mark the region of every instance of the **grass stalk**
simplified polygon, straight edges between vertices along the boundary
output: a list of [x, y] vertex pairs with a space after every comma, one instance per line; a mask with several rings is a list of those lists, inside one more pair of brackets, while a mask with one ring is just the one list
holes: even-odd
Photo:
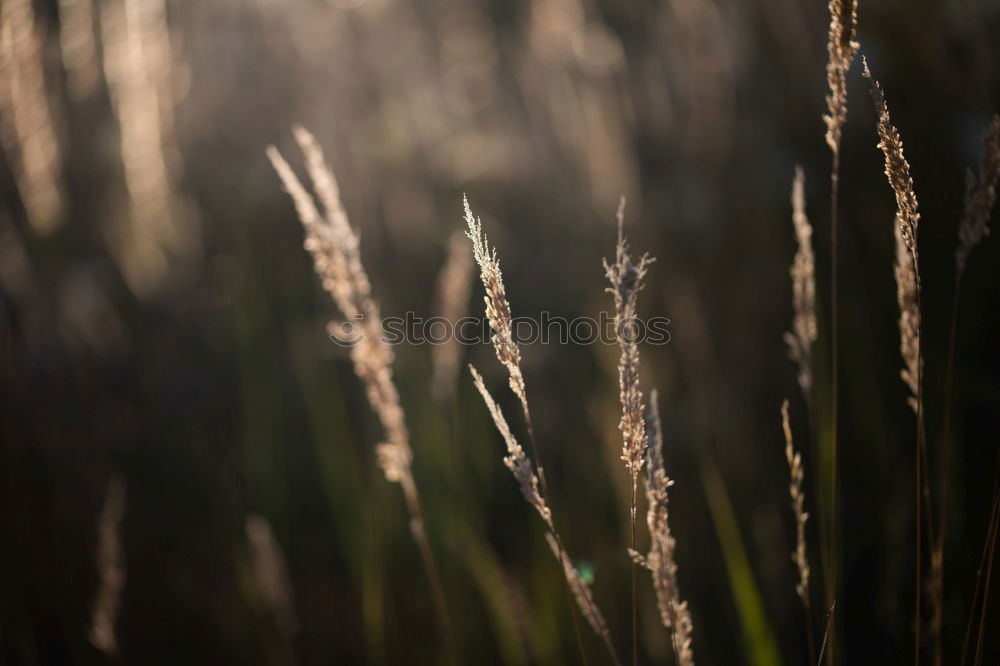
[[[829, 515], [829, 552], [824, 562], [828, 604], [836, 597], [837, 580], [838, 524], [837, 501], [839, 454], [839, 328], [838, 315], [839, 307], [838, 208], [841, 140], [843, 127], [847, 117], [847, 91], [846, 78], [860, 45], [855, 41], [857, 21], [857, 0], [829, 0], [828, 6], [830, 17], [827, 46], [828, 60], [826, 69], [828, 88], [826, 99], [828, 112], [823, 116], [826, 127], [826, 140], [832, 155], [830, 183], [831, 189], [830, 209], [831, 313], [830, 333], [831, 345], [831, 457]], [[834, 664], [834, 641], [832, 637], [828, 663]]]
[[[464, 204], [468, 236], [473, 243], [473, 255], [480, 268], [480, 278], [486, 292], [486, 313], [492, 333], [492, 342], [497, 358], [508, 371], [509, 387], [520, 403], [535, 464], [526, 456], [511, 432], [502, 413], [488, 392], [479, 374], [470, 366], [474, 381], [493, 418], [495, 425], [507, 443], [509, 455], [503, 460], [520, 484], [526, 500], [534, 506], [548, 528], [550, 546], [563, 567], [568, 597], [574, 597], [581, 613], [596, 634], [602, 638], [614, 663], [618, 665], [620, 661], [611, 639], [606, 623], [587, 586], [580, 578], [569, 557], [552, 515], [546, 478], [541, 465], [522, 372], [520, 351], [513, 335], [513, 321], [495, 248], [491, 248], [482, 229], [481, 221], [473, 215], [466, 198]], [[582, 660], [586, 664], [586, 656], [573, 607], [570, 603], [576, 637]]]
[[[923, 577], [922, 572], [922, 559], [924, 540], [922, 521], [930, 516], [924, 514], [923, 497], [930, 494], [925, 480], [927, 476], [923, 397], [923, 380], [921, 284], [919, 265], [918, 234], [920, 216], [909, 165], [904, 155], [903, 144], [898, 131], [892, 124], [883, 90], [863, 59], [863, 74], [871, 83], [871, 93], [876, 113], [876, 131], [879, 149], [883, 152], [887, 180], [894, 193], [897, 205], [894, 228], [896, 251], [895, 275], [900, 313], [899, 325], [901, 354], [904, 364], [900, 375], [910, 394], [906, 401], [914, 411], [916, 420], [915, 470], [914, 485], [915, 543], [914, 663], [919, 666], [921, 655]], [[933, 536], [928, 529], [928, 540]]]
[[[647, 446], [643, 398], [639, 381], [640, 359], [636, 333], [637, 301], [649, 264], [656, 260], [644, 254], [637, 263], [633, 263], [623, 229], [625, 200], [622, 196], [617, 213], [618, 233], [614, 263], [604, 260], [603, 265], [610, 286], [605, 290], [613, 296], [615, 308], [614, 322], [616, 338], [620, 348], [618, 368], [619, 380], [619, 396], [622, 412], [619, 427], [623, 439], [622, 456], [630, 482], [631, 496], [629, 517], [630, 525], [630, 551], [636, 551], [636, 506], [638, 475], [646, 460]], [[633, 560], [631, 567], [631, 622], [633, 666], [638, 664], [637, 632], [637, 563]]]
[[[980, 666], [982, 659], [986, 620], [987, 616], [989, 595], [993, 564], [995, 555], [998, 531], [1000, 531], [1000, 518], [995, 510], [992, 529], [992, 534], [989, 540], [989, 552], [987, 556], [987, 560], [986, 577], [984, 582], [983, 599], [980, 617], [980, 623], [975, 656], [975, 666]], [[997, 504], [1000, 495], [995, 493], [994, 500], [994, 504]]]
[[993, 500], [981, 557], [977, 572], [976, 582], [973, 589], [972, 600], [964, 638], [960, 662], [960, 666], [964, 666], [968, 653], [969, 643], [976, 614], [976, 608], [982, 581], [982, 577], [993, 539], [1000, 508], [1000, 494], [995, 480], [993, 492]]
[[934, 575], [932, 579], [932, 596], [934, 603], [934, 627], [936, 639], [935, 666], [941, 665], [941, 637], [943, 618], [943, 566], [947, 513], [949, 469], [952, 440], [951, 422], [955, 380], [955, 358], [957, 342], [957, 329], [962, 279], [969, 254], [989, 233], [988, 223], [996, 200], [996, 188], [1000, 179], [1000, 115], [994, 115], [989, 127], [984, 135], [977, 173], [967, 172], [963, 214], [959, 227], [959, 244], [956, 250], [956, 268], [949, 328], [941, 450], [939, 487], [941, 500], [937, 539], [934, 543]]
[[[371, 294], [371, 285], [360, 257], [359, 242], [341, 201], [339, 186], [316, 139], [304, 127], [296, 126], [292, 132], [305, 159], [306, 169], [325, 214], [320, 213], [315, 200], [276, 148], [272, 146], [267, 149], [267, 155], [294, 205], [305, 232], [304, 246], [311, 255], [321, 283], [345, 318], [356, 322], [360, 334], [350, 347], [355, 372], [365, 387], [370, 406], [380, 421], [386, 440], [376, 446], [379, 465], [388, 481], [400, 484], [409, 516], [410, 531], [417, 545], [431, 591], [432, 600], [451, 663], [461, 663], [456, 635], [453, 630], [438, 567], [427, 536], [421, 502], [412, 469], [412, 449], [399, 394], [392, 376], [393, 352], [383, 340], [381, 311]], [[332, 324], [329, 329], [331, 335], [336, 335], [338, 327]]]

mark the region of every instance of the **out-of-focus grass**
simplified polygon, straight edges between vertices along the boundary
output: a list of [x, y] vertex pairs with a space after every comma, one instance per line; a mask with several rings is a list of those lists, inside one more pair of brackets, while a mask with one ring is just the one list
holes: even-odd
[[[450, 234], [461, 225], [461, 192], [474, 196], [501, 249], [515, 315], [593, 316], [609, 306], [599, 262], [612, 251], [614, 205], [626, 193], [631, 245], [657, 256], [639, 312], [671, 317], [672, 343], [643, 352], [644, 389], [661, 388], [680, 586], [695, 615], [695, 652], [698, 664], [804, 662], [802, 617], [793, 592], [786, 487], [776, 406], [788, 396], [805, 460], [814, 609], [820, 609], [831, 474], [827, 336], [828, 151], [822, 136], [826, 7], [792, 0], [740, 3], [719, 0], [494, 2], [404, 0], [167, 2], [175, 66], [177, 190], [196, 209], [204, 248], [152, 298], [133, 295], [107, 245], [112, 223], [130, 215], [121, 161], [119, 128], [104, 80], [84, 99], [68, 95], [58, 53], [58, 2], [35, 0], [50, 101], [64, 131], [66, 224], [45, 239], [32, 233], [6, 148], [0, 169], [0, 466], [0, 663], [94, 663], [100, 658], [83, 636], [94, 580], [94, 523], [109, 471], [120, 471], [130, 485], [122, 530], [128, 572], [119, 627], [123, 661], [139, 663], [435, 663], [445, 655], [398, 491], [376, 469], [371, 449], [382, 437], [348, 361], [323, 335], [333, 308], [316, 284], [292, 209], [263, 156], [264, 146], [288, 143], [292, 121], [314, 128], [336, 170], [383, 313], [431, 315], [432, 287]], [[841, 179], [841, 535], [837, 655], [893, 662], [911, 646], [912, 419], [903, 401], [891, 264], [893, 200], [886, 190], [864, 87], [852, 73]], [[501, 458], [504, 450], [462, 368], [451, 406], [433, 402], [428, 346], [401, 346], [395, 370], [413, 439], [414, 467], [462, 649], [469, 664], [575, 663], [575, 643], [558, 569]], [[929, 442], [933, 456], [963, 172], [975, 159], [983, 120], [998, 106], [1000, 13], [986, 3], [895, 0], [861, 6], [860, 40], [888, 87], [921, 199]], [[594, 593], [620, 646], [629, 632], [627, 535], [616, 429], [615, 354], [596, 347], [526, 345], [525, 370], [554, 510], [571, 552], [595, 565]], [[999, 416], [999, 243], [989, 238], [970, 261], [960, 312], [955, 449], [946, 559], [947, 616], [964, 622], [988, 513]], [[788, 267], [794, 247], [786, 193], [794, 163], [804, 164], [817, 261], [821, 336], [815, 345], [817, 444], [807, 441], [804, 412], [781, 339], [791, 317]], [[243, 527], [248, 512], [267, 516], [288, 560], [301, 627], [287, 648], [248, 578]], [[640, 584], [640, 663], [669, 663], [670, 651], [646, 577]], [[502, 386], [486, 344], [468, 349], [491, 385]], [[946, 626], [946, 656], [960, 644], [963, 627]], [[583, 636], [595, 663], [602, 647]], [[469, 309], [481, 309], [478, 285]]]
[[714, 462], [706, 458], [702, 468], [702, 479], [715, 530], [724, 555], [729, 583], [738, 611], [747, 661], [757, 666], [780, 665], [781, 661], [774, 633], [767, 616], [757, 581], [749, 562], [738, 522], [720, 474]]

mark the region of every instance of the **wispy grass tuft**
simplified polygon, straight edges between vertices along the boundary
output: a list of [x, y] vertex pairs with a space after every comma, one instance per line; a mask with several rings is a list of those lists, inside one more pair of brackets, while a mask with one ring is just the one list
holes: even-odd
[[884, 155], [885, 173], [895, 196], [897, 207], [895, 219], [896, 258], [895, 273], [900, 314], [900, 347], [904, 365], [901, 376], [910, 393], [906, 401], [916, 413], [915, 484], [915, 663], [919, 664], [921, 651], [922, 551], [921, 521], [924, 517], [923, 496], [929, 493], [926, 483], [924, 428], [923, 423], [921, 329], [920, 278], [917, 236], [920, 216], [909, 165], [904, 155], [900, 134], [892, 122], [881, 85], [872, 77], [867, 61], [863, 59], [863, 74], [871, 83], [871, 96], [875, 104], [878, 145]]
[[790, 474], [789, 492], [792, 510], [796, 525], [796, 547], [792, 555], [792, 559], [796, 566], [799, 576], [795, 589], [803, 605], [807, 630], [807, 641], [811, 664], [816, 663], [809, 588], [810, 570], [807, 553], [806, 538], [806, 524], [809, 516], [804, 507], [805, 498], [803, 490], [804, 474], [800, 453], [795, 450], [789, 415], [789, 404], [786, 398], [781, 407], [782, 424], [785, 440], [785, 452]]
[[[640, 358], [637, 337], [636, 307], [638, 294], [643, 288], [643, 280], [651, 263], [656, 260], [644, 254], [637, 262], [633, 262], [623, 230], [624, 198], [618, 209], [618, 239], [614, 263], [604, 262], [605, 274], [611, 286], [605, 290], [613, 295], [615, 307], [614, 323], [616, 336], [621, 352], [618, 365], [620, 397], [622, 412], [619, 427], [623, 437], [622, 458], [629, 473], [634, 494], [638, 476], [645, 461], [647, 444], [646, 439], [643, 397], [639, 383]], [[634, 520], [635, 504], [633, 500], [632, 511]]]
[[[467, 199], [463, 197], [467, 234], [473, 243], [474, 258], [480, 269], [480, 277], [486, 293], [486, 313], [491, 329], [491, 341], [498, 359], [508, 371], [510, 388], [520, 402], [524, 416], [530, 431], [531, 422], [527, 399], [525, 383], [520, 366], [520, 352], [513, 338], [511, 313], [495, 248], [490, 248], [481, 227], [481, 221], [473, 215]], [[540, 472], [544, 483], [544, 475]]]
[[805, 211], [804, 176], [801, 166], [796, 166], [791, 195], [793, 212], [792, 219], [798, 247], [790, 271], [793, 289], [793, 307], [794, 313], [792, 330], [784, 335], [790, 358], [798, 365], [798, 382], [806, 402], [812, 411], [813, 398], [812, 346], [818, 334], [815, 306], [815, 264], [812, 246], [812, 228]]
[[[512, 334], [512, 317], [495, 248], [490, 248], [482, 228], [481, 221], [473, 215], [467, 200], [463, 198], [468, 237], [473, 241], [473, 255], [480, 268], [480, 277], [486, 292], [486, 313], [491, 329], [491, 340], [498, 359], [508, 372], [509, 386], [521, 405], [538, 476], [532, 473], [531, 462], [517, 444], [502, 414], [490, 396], [477, 372], [470, 367], [474, 380], [494, 420], [495, 424], [507, 443], [509, 455], [504, 461], [515, 475], [527, 500], [533, 505], [545, 521], [549, 531], [548, 535], [555, 544], [554, 553], [564, 568], [567, 597], [574, 597], [582, 615], [605, 643], [612, 661], [618, 665], [620, 661], [603, 617], [589, 593], [585, 595], [577, 588], [582, 584], [574, 568], [565, 566], [569, 558], [549, 507], [549, 494], [534, 435], [523, 375], [520, 365], [521, 355]], [[572, 617], [582, 661], [587, 661], [574, 612]]]
[[1000, 180], [1000, 115], [994, 115], [983, 139], [978, 168], [978, 172], [967, 171], [963, 215], [958, 229], [959, 243], [955, 253], [956, 269], [949, 329], [941, 451], [939, 484], [941, 500], [936, 543], [932, 553], [932, 595], [936, 642], [935, 664], [941, 664], [941, 638], [944, 613], [943, 605], [944, 583], [944, 548], [947, 523], [950, 452], [952, 441], [951, 419], [955, 378], [955, 357], [957, 341], [957, 328], [962, 279], [969, 255], [973, 249], [989, 235], [989, 219], [995, 205], [997, 184]]
[[512, 433], [502, 412], [486, 388], [481, 376], [471, 363], [469, 369], [476, 387], [483, 399], [498, 431], [505, 442], [509, 454], [503, 458], [503, 462], [515, 477], [527, 502], [534, 507], [550, 531], [554, 531], [552, 513], [540, 491], [539, 480], [535, 473], [532, 463]]
[[[826, 70], [828, 90], [826, 97], [827, 111], [823, 118], [826, 126], [826, 141], [831, 150], [830, 197], [830, 300], [831, 304], [830, 331], [831, 403], [830, 493], [828, 515], [829, 535], [828, 540], [829, 550], [825, 557], [827, 598], [829, 604], [836, 596], [837, 580], [838, 524], [837, 516], [839, 420], [839, 310], [838, 209], [841, 141], [843, 127], [847, 119], [848, 101], [846, 78], [860, 45], [855, 41], [858, 12], [857, 0], [829, 0], [828, 7], [830, 17], [827, 46], [828, 58]], [[829, 663], [834, 664], [833, 650], [831, 645]]]
[[[603, 262], [605, 274], [611, 286], [605, 290], [613, 295], [615, 308], [614, 324], [616, 337], [621, 351], [618, 367], [620, 400], [622, 412], [619, 427], [623, 440], [622, 455], [630, 480], [631, 499], [630, 506], [630, 549], [636, 548], [636, 509], [637, 479], [646, 457], [647, 441], [645, 426], [643, 397], [639, 380], [640, 363], [636, 304], [648, 266], [654, 259], [645, 254], [637, 262], [633, 263], [623, 229], [625, 200], [622, 196], [617, 213], [618, 237], [614, 263]], [[636, 570], [633, 562], [631, 595], [633, 664], [637, 664], [637, 629]]]
[[[339, 187], [313, 135], [300, 125], [293, 128], [294, 137], [305, 158], [306, 168], [325, 213], [321, 215], [312, 196], [301, 183], [287, 162], [273, 145], [267, 148], [267, 155], [292, 200], [305, 231], [304, 247], [311, 255], [323, 288], [327, 291], [345, 318], [356, 325], [360, 333], [350, 348], [355, 372], [365, 386], [368, 400], [385, 431], [386, 441], [377, 445], [376, 450], [379, 463], [388, 481], [400, 484], [410, 517], [410, 530], [420, 550], [441, 625], [453, 660], [458, 661], [458, 651], [436, 562], [427, 537], [420, 497], [412, 471], [412, 451], [404, 414], [392, 375], [393, 352], [383, 339], [380, 309], [372, 297], [369, 279], [361, 261], [358, 238], [351, 227], [340, 199]], [[337, 326], [331, 322], [330, 333], [336, 336]]]
[[959, 228], [959, 245], [956, 251], [956, 282], [960, 282], [964, 272], [968, 256], [972, 249], [989, 235], [989, 221], [996, 199], [996, 190], [1000, 177], [1000, 115], [994, 115], [991, 123], [984, 137], [980, 156], [978, 172], [967, 172], [963, 216]]
[[828, 57], [827, 68], [827, 76], [828, 92], [826, 97], [827, 113], [823, 118], [827, 128], [826, 137], [827, 143], [833, 153], [835, 161], [839, 160], [842, 129], [847, 117], [847, 93], [846, 76], [859, 49], [859, 43], [855, 41], [858, 11], [857, 0], [829, 0], [828, 7], [830, 18], [827, 46]]
[[632, 560], [650, 570], [662, 621], [665, 627], [671, 631], [672, 644], [677, 664], [681, 666], [694, 666], [692, 644], [693, 624], [687, 604], [681, 597], [677, 579], [677, 566], [674, 556], [676, 543], [669, 526], [669, 489], [674, 483], [666, 474], [662, 452], [663, 438], [656, 391], [651, 392], [646, 428], [648, 440], [647, 496], [648, 502], [647, 520], [651, 541], [649, 552], [645, 557], [632, 549]]

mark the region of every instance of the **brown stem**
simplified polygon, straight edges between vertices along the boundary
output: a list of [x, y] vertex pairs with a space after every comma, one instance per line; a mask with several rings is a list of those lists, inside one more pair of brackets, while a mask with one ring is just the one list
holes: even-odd
[[[925, 447], [924, 438], [923, 393], [922, 385], [923, 375], [922, 336], [918, 330], [917, 341], [917, 388], [916, 443], [915, 504], [915, 560], [915, 633], [914, 637], [915, 655], [914, 666], [919, 666], [920, 661], [922, 606], [922, 533], [921, 524], [923, 507], [922, 502], [924, 491], [924, 451]], [[922, 297], [917, 260], [914, 253], [913, 260], [917, 294], [917, 310], [922, 313]], [[915, 237], [913, 243], [918, 242]]]
[[[809, 395], [806, 400], [809, 410], [809, 428], [813, 448], [812, 450], [813, 478], [817, 480], [813, 485], [817, 512], [822, 508], [822, 488], [819, 482], [821, 469], [815, 410], [813, 404], [813, 396]], [[820, 546], [818, 553], [821, 569], [824, 573], [824, 583], [829, 596], [830, 580], [828, 576], [829, 568], [829, 554], [826, 549], [827, 541], [822, 525], [819, 521], [815, 521]], [[804, 602], [807, 626], [807, 637], [810, 653], [810, 663], [817, 664], [814, 641], [814, 634], [811, 617], [811, 605], [807, 598]]]
[[[922, 551], [921, 544], [921, 479], [921, 457], [918, 434], [918, 441], [916, 449], [915, 494], [915, 633], [914, 638], [915, 660], [915, 666], [919, 666], [920, 656], [921, 612], [921, 583], [922, 579], [921, 572]], [[920, 409], [918, 400], [918, 413]]]
[[[840, 160], [839, 145], [833, 150], [831, 174], [831, 374], [831, 417], [832, 423], [830, 525], [830, 549], [826, 572], [827, 586], [827, 602], [831, 603], [836, 596], [837, 578], [837, 515], [838, 447], [839, 395], [838, 332], [838, 198]], [[834, 659], [835, 627], [827, 626], [831, 633], [827, 664], [833, 665]]]
[[[637, 666], [638, 662], [637, 647], [637, 564], [633, 561], [631, 567], [631, 609], [632, 631], [632, 644], [633, 666]], [[631, 494], [631, 508], [630, 512], [631, 522], [631, 550], [635, 552], [636, 544], [636, 477], [633, 473], [632, 477]]]
[[945, 399], [942, 432], [939, 490], [941, 501], [935, 556], [937, 567], [933, 583], [933, 591], [935, 607], [935, 633], [936, 639], [935, 666], [941, 666], [942, 660], [943, 584], [943, 563], [948, 496], [947, 489], [949, 474], [951, 435], [951, 421], [954, 385], [954, 371], [957, 340], [957, 327], [960, 293], [961, 273], [958, 272], [955, 279], [950, 320], [945, 385]]
[[[975, 657], [975, 666], [979, 666], [981, 662], [982, 658], [984, 635], [988, 605], [988, 598], [990, 587], [991, 577], [997, 539], [998, 527], [1000, 527], [1000, 521], [995, 515], [993, 523], [992, 535], [990, 539], [990, 544], [986, 574], [986, 578], [984, 584], [982, 608], [980, 615], [980, 624]], [[994, 493], [994, 504], [997, 504], [1000, 494]]]
[[826, 627], [820, 651], [819, 660], [816, 665], [818, 666], [822, 660], [827, 647], [828, 639], [832, 631], [834, 623], [834, 613], [836, 605], [836, 601], [834, 601], [828, 611]]
[[1000, 495], [997, 491], [997, 479], [995, 479], [993, 493], [993, 501], [981, 558], [977, 573], [976, 582], [973, 591], [972, 600], [963, 645], [963, 650], [961, 655], [960, 666], [964, 666], [968, 650], [975, 613], [976, 605], [982, 580], [982, 575], [990, 548], [991, 539], [1000, 506]]
[[[811, 606], [807, 598], [803, 600], [806, 623], [807, 642], [809, 654], [809, 664], [817, 664], [811, 616]], [[806, 592], [808, 595], [808, 590]]]
[[[531, 448], [540, 482], [542, 497], [546, 504], [551, 507], [547, 483], [539, 455], [529, 411], [527, 407], [526, 395], [522, 401], [523, 412]], [[577, 645], [583, 666], [587, 666], [588, 662], [582, 640], [576, 608], [569, 582], [563, 574], [565, 592], [570, 610]], [[553, 515], [552, 520], [552, 532], [559, 550], [560, 567], [564, 557], [570, 559], [565, 549], [560, 535], [555, 526], [555, 520]], [[617, 657], [614, 652], [613, 647], [609, 644], [608, 646], [617, 664]]]

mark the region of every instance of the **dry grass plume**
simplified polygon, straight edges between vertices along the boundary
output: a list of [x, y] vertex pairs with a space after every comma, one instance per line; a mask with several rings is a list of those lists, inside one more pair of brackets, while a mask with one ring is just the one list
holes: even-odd
[[613, 296], [615, 308], [614, 324], [616, 336], [621, 352], [618, 365], [620, 402], [622, 411], [619, 427], [623, 440], [622, 459], [630, 476], [633, 492], [646, 457], [646, 440], [643, 397], [639, 383], [640, 355], [637, 341], [636, 308], [638, 294], [643, 288], [642, 282], [653, 259], [645, 254], [635, 263], [630, 256], [628, 244], [623, 232], [624, 198], [618, 210], [618, 238], [614, 263], [604, 262], [605, 274], [611, 286], [605, 290]]
[[[383, 339], [380, 309], [372, 297], [370, 281], [361, 261], [358, 238], [351, 226], [341, 200], [337, 181], [313, 135], [300, 125], [293, 128], [294, 137], [305, 158], [306, 169], [325, 214], [321, 215], [311, 194], [307, 191], [284, 158], [274, 146], [267, 147], [267, 155], [292, 200], [305, 231], [304, 247], [311, 255], [323, 288], [328, 292], [344, 317], [355, 325], [358, 334], [351, 345], [351, 357], [355, 372], [364, 385], [369, 403], [376, 414], [387, 438], [376, 447], [378, 461], [388, 481], [400, 484], [410, 516], [410, 529], [421, 553], [442, 627], [446, 635], [453, 658], [457, 661], [457, 651], [438, 570], [427, 536], [421, 501], [412, 470], [412, 451], [404, 414], [392, 374], [393, 352]], [[331, 321], [329, 332], [336, 336], [338, 326]]]
[[506, 467], [511, 471], [518, 483], [525, 500], [534, 507], [550, 531], [554, 531], [552, 513], [540, 491], [539, 480], [534, 471], [532, 463], [512, 433], [501, 410], [488, 391], [479, 372], [470, 364], [469, 368], [473, 378], [474, 384], [484, 401], [495, 425], [507, 445], [508, 454], [503, 460]]
[[956, 281], [960, 281], [964, 272], [969, 252], [989, 234], [989, 221], [996, 198], [996, 188], [1000, 179], [1000, 115], [994, 115], [989, 128], [984, 136], [980, 158], [978, 172], [969, 171], [967, 175], [963, 216], [959, 228], [959, 244], [956, 250]]
[[520, 366], [520, 352], [513, 337], [511, 312], [495, 248], [491, 249], [481, 227], [481, 221], [473, 215], [467, 199], [463, 197], [467, 236], [472, 240], [474, 257], [480, 269], [480, 277], [486, 293], [484, 300], [486, 305], [486, 313], [491, 329], [491, 341], [498, 359], [508, 371], [510, 388], [520, 402], [524, 417], [530, 428], [531, 422], [527, 399], [525, 383]]
[[[574, 598], [581, 613], [593, 629], [603, 640], [614, 663], [620, 662], [602, 614], [590, 594], [583, 594], [579, 587], [582, 583], [573, 566], [566, 567], [569, 557], [549, 508], [549, 494], [534, 435], [523, 375], [520, 365], [521, 355], [513, 335], [513, 323], [499, 262], [495, 248], [490, 248], [480, 220], [473, 215], [467, 199], [463, 198], [467, 235], [473, 241], [473, 255], [480, 268], [480, 275], [486, 294], [484, 298], [487, 318], [491, 329], [491, 340], [498, 359], [508, 372], [510, 389], [519, 400], [532, 449], [537, 476], [532, 473], [532, 464], [514, 438], [500, 410], [486, 389], [479, 374], [470, 366], [474, 381], [508, 447], [508, 455], [504, 461], [514, 474], [528, 502], [534, 506], [546, 524], [551, 542], [555, 544], [553, 551], [564, 570], [567, 595]], [[586, 664], [586, 657], [574, 613], [573, 618], [581, 658]]]
[[[910, 393], [907, 401], [916, 414], [915, 485], [915, 645], [915, 663], [919, 664], [921, 648], [922, 547], [921, 522], [924, 518], [923, 495], [930, 495], [926, 482], [924, 430], [923, 426], [921, 322], [919, 255], [917, 238], [920, 216], [909, 165], [904, 155], [903, 144], [898, 131], [892, 123], [883, 90], [871, 74], [867, 62], [863, 58], [863, 74], [871, 83], [871, 95], [875, 105], [878, 146], [883, 154], [887, 179], [894, 193], [897, 206], [895, 221], [896, 256], [895, 273], [900, 314], [900, 347], [904, 365], [901, 376]], [[933, 543], [933, 535], [928, 535]]]
[[828, 6], [830, 17], [827, 46], [828, 57], [827, 68], [827, 76], [828, 92], [826, 97], [827, 113], [824, 117], [827, 130], [826, 141], [835, 156], [839, 155], [842, 129], [847, 117], [847, 92], [846, 77], [860, 45], [855, 41], [858, 9], [857, 0], [830, 0]]
[[[831, 403], [831, 442], [830, 449], [831, 467], [829, 513], [829, 551], [826, 561], [825, 573], [828, 604], [836, 597], [837, 583], [837, 572], [836, 568], [839, 532], [837, 515], [839, 423], [839, 305], [838, 214], [840, 155], [842, 130], [847, 118], [848, 105], [846, 78], [860, 45], [855, 41], [858, 13], [857, 0], [829, 0], [828, 9], [830, 16], [827, 45], [828, 59], [826, 68], [828, 92], [826, 96], [827, 112], [823, 117], [826, 128], [825, 138], [831, 151], [830, 244], [830, 299], [831, 305], [830, 330]], [[831, 648], [830, 663], [834, 661]]]
[[647, 419], [648, 450], [647, 493], [648, 505], [647, 520], [651, 541], [649, 553], [645, 557], [632, 550], [633, 560], [650, 570], [662, 622], [671, 632], [673, 650], [678, 666], [694, 666], [692, 643], [693, 624], [687, 604], [681, 597], [677, 579], [677, 566], [674, 556], [676, 542], [669, 527], [668, 492], [674, 482], [667, 476], [663, 462], [662, 447], [663, 439], [656, 392], [652, 391], [650, 398], [650, 407]]
[[806, 402], [811, 406], [813, 402], [812, 346], [818, 334], [815, 306], [815, 265], [812, 244], [812, 228], [805, 211], [804, 176], [801, 167], [796, 166], [791, 196], [793, 213], [792, 218], [797, 244], [797, 251], [790, 269], [793, 289], [793, 307], [794, 313], [792, 330], [784, 335], [790, 358], [798, 365], [798, 381]]
[[806, 525], [809, 515], [805, 510], [805, 497], [803, 489], [804, 472], [800, 453], [795, 450], [789, 415], [789, 404], [787, 399], [782, 402], [781, 410], [782, 426], [785, 439], [785, 454], [790, 474], [789, 492], [792, 511], [796, 526], [796, 547], [792, 555], [792, 559], [796, 566], [799, 576], [795, 588], [802, 603], [806, 621], [808, 649], [811, 663], [816, 663], [812, 624], [810, 593], [809, 589], [810, 573], [806, 541]]
[[[646, 457], [646, 439], [643, 398], [639, 381], [640, 359], [637, 338], [638, 331], [636, 306], [638, 294], [643, 288], [642, 281], [646, 274], [648, 265], [655, 260], [644, 254], [637, 262], [633, 262], [623, 230], [625, 200], [622, 196], [617, 213], [618, 237], [614, 264], [603, 260], [605, 274], [611, 286], [605, 290], [613, 296], [615, 308], [614, 323], [616, 337], [621, 351], [618, 366], [620, 402], [622, 411], [619, 427], [623, 440], [622, 455], [630, 480], [631, 499], [630, 504], [630, 548], [634, 549], [636, 545], [636, 507], [637, 479]], [[636, 573], [634, 563], [632, 569], [632, 638], [633, 664], [637, 658], [637, 636]]]
[[978, 172], [967, 171], [963, 214], [958, 228], [959, 243], [955, 253], [956, 267], [949, 330], [945, 385], [945, 398], [939, 484], [941, 500], [937, 537], [932, 553], [932, 594], [935, 634], [938, 638], [934, 663], [941, 664], [941, 636], [944, 617], [943, 601], [944, 589], [944, 546], [947, 524], [949, 471], [952, 441], [951, 423], [958, 316], [962, 280], [969, 255], [973, 249], [989, 235], [989, 219], [996, 201], [996, 189], [1000, 176], [1000, 116], [994, 115], [982, 142]]

